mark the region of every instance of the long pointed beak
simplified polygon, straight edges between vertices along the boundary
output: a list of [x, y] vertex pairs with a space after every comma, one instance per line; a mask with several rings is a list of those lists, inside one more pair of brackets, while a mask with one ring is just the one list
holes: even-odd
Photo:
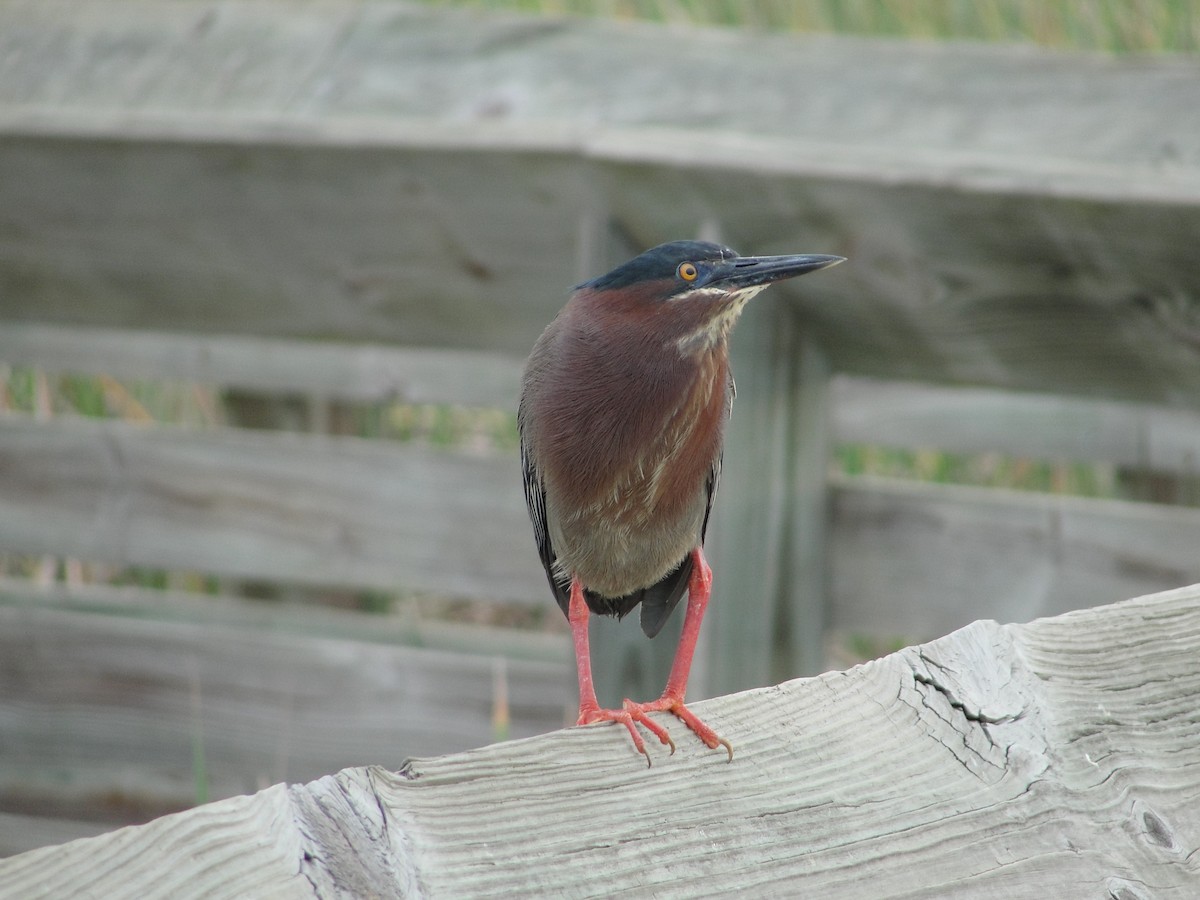
[[746, 288], [773, 283], [835, 265], [845, 261], [844, 257], [832, 255], [802, 254], [791, 255], [748, 257], [737, 257], [724, 261], [713, 269], [705, 282], [707, 286], [714, 286], [736, 291]]

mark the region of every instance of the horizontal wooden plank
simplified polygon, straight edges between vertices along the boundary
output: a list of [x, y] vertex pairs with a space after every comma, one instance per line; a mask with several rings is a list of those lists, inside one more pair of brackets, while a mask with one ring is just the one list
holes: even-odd
[[417, 607], [403, 602], [394, 604], [390, 613], [368, 613], [307, 602], [249, 599], [224, 594], [212, 595], [173, 589], [143, 588], [127, 585], [58, 582], [33, 585], [28, 579], [0, 577], [0, 604], [18, 607], [32, 605], [44, 610], [91, 613], [184, 625], [209, 625], [253, 631], [384, 644], [526, 662], [567, 666], [573, 661], [565, 619], [550, 617], [547, 631], [464, 623], [423, 616]]
[[980, 617], [1015, 622], [1114, 601], [1115, 597], [1139, 595], [1200, 581], [1200, 509], [1100, 500], [862, 477], [834, 479], [832, 501], [831, 628], [882, 636], [926, 637], [941, 634]]
[[[368, 641], [300, 633], [296, 627], [249, 627], [225, 606], [225, 621], [191, 622], [59, 607], [30, 592], [15, 598], [9, 586], [0, 605], [0, 719], [4, 724], [4, 751], [0, 756], [0, 810], [13, 815], [52, 815], [122, 824], [193, 804], [198, 780], [212, 799], [252, 791], [281, 780], [307, 780], [352, 764], [379, 763], [398, 768], [407, 756], [475, 747], [497, 739], [494, 701], [502, 683], [508, 706], [507, 734], [517, 738], [563, 726], [573, 713], [574, 691], [570, 663], [525, 661], [486, 653], [469, 654], [391, 645], [378, 638]], [[22, 849], [0, 835], [0, 852]]]
[[0, 291], [7, 299], [3, 317], [10, 321], [166, 331], [335, 339], [497, 351], [523, 357], [579, 277], [577, 259], [582, 211], [588, 207], [578, 166], [544, 153], [504, 156], [481, 151], [465, 156], [438, 151], [323, 147], [258, 145], [5, 137], [0, 142], [0, 224], [5, 237]]
[[19, 553], [53, 553], [86, 559], [314, 584], [433, 591], [455, 596], [545, 604], [547, 590], [525, 513], [516, 457], [487, 457], [381, 441], [231, 429], [197, 430], [140, 427], [117, 421], [60, 419], [39, 423], [12, 415], [0, 417], [0, 548]]
[[0, 331], [0, 362], [39, 367], [48, 371], [111, 375], [120, 378], [163, 378], [289, 394], [304, 394], [356, 401], [401, 401], [411, 403], [446, 403], [516, 410], [522, 359], [488, 353], [318, 341], [294, 341], [239, 335], [211, 335], [50, 326], [7, 322]]
[[1183, 151], [1200, 141], [1200, 123], [1174, 113], [1196, 96], [1200, 74], [1183, 60], [1127, 61], [1024, 50], [701, 31], [669, 42], [659, 28], [493, 15], [389, 3], [255, 4], [212, 9], [206, 2], [6, 3], [0, 39], [14, 43], [0, 85], [0, 285], [8, 321], [468, 347], [522, 357], [581, 272], [579, 261], [609, 222], [635, 248], [694, 233], [706, 222], [742, 252], [819, 251], [846, 254], [851, 264], [781, 288], [838, 371], [881, 377], [953, 381], [1195, 407], [1200, 391], [1196, 326], [1186, 301], [1200, 277], [1192, 236], [1200, 229], [1200, 167]]
[[1019, 627], [982, 621], [945, 638], [852, 669], [704, 702], [696, 710], [734, 743], [733, 762], [678, 731], [678, 751], [647, 770], [618, 726], [577, 729], [435, 759], [413, 760], [397, 773], [373, 766], [168, 817], [136, 830], [27, 854], [0, 863], [0, 877], [27, 898], [73, 895], [81, 885], [107, 895], [167, 894], [175, 898], [242, 896], [563, 896], [664, 895], [688, 897], [783, 895], [845, 898], [1078, 896], [1081, 886], [1112, 897], [1189, 896], [1194, 892], [1200, 829], [1200, 758], [1195, 703], [1200, 687], [1200, 585]]
[[913, 449], [933, 449], [962, 453], [995, 452], [1034, 459], [1102, 461], [1128, 467], [1188, 475], [1200, 475], [1200, 411], [973, 388], [838, 377], [832, 383], [832, 423], [837, 441]]
[[[786, 140], [790, 155], [820, 159], [829, 174], [857, 167], [893, 183], [927, 167], [941, 182], [956, 155], [961, 176], [989, 186], [1024, 168], [1039, 187], [1061, 190], [1087, 179], [1103, 197], [1138, 183], [1175, 183], [1174, 200], [1199, 187], [1194, 161], [1179, 151], [1200, 137], [1200, 125], [1169, 113], [1192, 98], [1198, 75], [1185, 59], [1127, 60], [996, 45], [900, 42], [708, 29], [689, 30], [687, 40], [664, 40], [679, 32], [645, 24], [512, 15], [388, 2], [333, 1], [298, 9], [283, 0], [213, 10], [201, 0], [148, 4], [134, 0], [46, 0], [6, 4], [3, 37], [8, 62], [0, 100], [15, 121], [106, 122], [109, 133], [136, 126], [139, 117], [199, 122], [221, 118], [243, 130], [272, 120], [280, 133], [380, 135], [380, 129], [442, 124], [459, 130], [454, 144], [494, 142], [496, 136], [571, 149], [635, 127], [652, 140], [618, 142], [611, 155], [653, 160], [675, 138], [672, 154], [701, 159], [714, 142], [743, 165], [754, 140]], [[681, 140], [701, 130], [715, 140]], [[440, 130], [425, 128], [424, 141], [431, 144]], [[1161, 99], [1163, 106], [1143, 102], [1149, 94]]]

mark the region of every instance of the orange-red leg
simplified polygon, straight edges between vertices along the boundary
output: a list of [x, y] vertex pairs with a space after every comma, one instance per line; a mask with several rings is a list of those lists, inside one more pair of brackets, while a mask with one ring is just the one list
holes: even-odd
[[664, 744], [669, 745], [673, 754], [675, 746], [665, 728], [650, 720], [643, 714], [636, 714], [623, 709], [605, 709], [600, 707], [595, 691], [591, 671], [588, 633], [589, 611], [583, 596], [582, 584], [577, 577], [572, 579], [568, 618], [572, 631], [576, 658], [580, 700], [577, 724], [582, 725], [605, 721], [621, 722], [627, 729], [637, 750], [645, 756], [649, 766], [652, 760], [634, 723], [639, 721]]
[[701, 549], [693, 550], [693, 568], [689, 581], [688, 600], [682, 632], [665, 690], [658, 700], [640, 703], [625, 699], [621, 709], [602, 709], [599, 705], [592, 680], [588, 634], [589, 613], [583, 594], [583, 587], [578, 578], [572, 580], [568, 618], [573, 632], [580, 697], [579, 725], [608, 720], [619, 722], [626, 727], [637, 750], [645, 755], [650, 765], [650, 757], [636, 726], [641, 725], [674, 751], [675, 746], [666, 729], [649, 718], [649, 712], [666, 711], [676, 716], [710, 748], [724, 746], [732, 761], [733, 747], [686, 707], [684, 698], [702, 622], [711, 590], [712, 574]]

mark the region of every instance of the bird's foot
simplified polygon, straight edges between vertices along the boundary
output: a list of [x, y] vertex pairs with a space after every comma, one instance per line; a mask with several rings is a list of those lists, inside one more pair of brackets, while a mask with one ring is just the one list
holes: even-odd
[[583, 725], [601, 722], [618, 722], [625, 726], [629, 733], [635, 747], [647, 759], [647, 765], [651, 766], [651, 758], [636, 725], [641, 724], [663, 744], [669, 746], [671, 755], [675, 752], [676, 746], [665, 728], [649, 718], [639, 705], [625, 699], [622, 709], [606, 709], [597, 707], [581, 708], [577, 724]]
[[713, 750], [722, 745], [726, 750], [730, 762], [733, 757], [733, 749], [731, 744], [720, 736], [709, 726], [688, 709], [682, 698], [666, 693], [657, 700], [641, 703], [634, 703], [628, 700], [624, 701], [623, 709], [630, 711], [637, 710], [643, 720], [649, 721], [645, 715], [650, 712], [661, 711], [670, 712], [678, 718], [708, 747]]
[[677, 747], [666, 729], [651, 719], [648, 713], [663, 711], [670, 712], [682, 721], [711, 750], [723, 745], [731, 762], [733, 757], [733, 749], [728, 741], [720, 737], [706, 724], [688, 709], [681, 698], [665, 694], [657, 700], [638, 703], [628, 699], [624, 700], [621, 709], [581, 708], [578, 724], [582, 725], [606, 721], [619, 722], [626, 727], [637, 750], [645, 756], [649, 767], [651, 759], [637, 726], [641, 725], [663, 744], [669, 746], [672, 755]]

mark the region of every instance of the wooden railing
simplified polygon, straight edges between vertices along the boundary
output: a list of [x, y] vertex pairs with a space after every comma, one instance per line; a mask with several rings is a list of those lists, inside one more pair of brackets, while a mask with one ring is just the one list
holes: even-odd
[[946, 637], [840, 672], [706, 701], [702, 713], [733, 741], [733, 761], [683, 734], [673, 755], [655, 753], [649, 770], [618, 726], [591, 726], [438, 758], [409, 760], [399, 771], [355, 767], [305, 785], [279, 785], [117, 832], [0, 861], [0, 891], [31, 900], [90, 892], [109, 897], [338, 897], [579, 896], [661, 893], [673, 896], [1006, 897], [1144, 896], [1189, 897], [1195, 893], [1200, 809], [1200, 751], [1194, 700], [1200, 688], [1200, 589], [1194, 587], [1017, 626], [981, 621]]

